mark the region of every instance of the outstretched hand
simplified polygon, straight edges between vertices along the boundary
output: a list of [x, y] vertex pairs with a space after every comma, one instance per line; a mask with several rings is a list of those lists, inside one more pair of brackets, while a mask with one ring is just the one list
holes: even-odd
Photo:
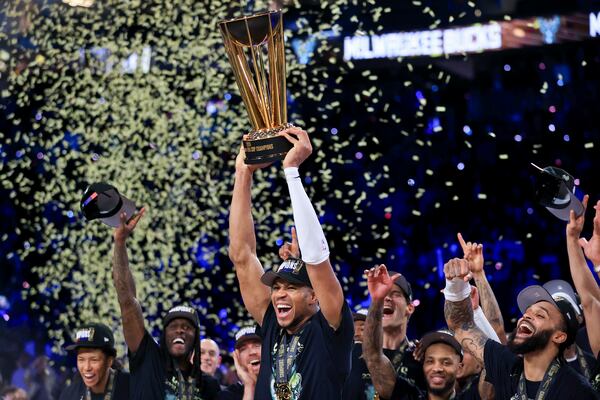
[[295, 227], [292, 227], [291, 232], [292, 239], [291, 243], [286, 241], [279, 249], [279, 255], [281, 259], [285, 261], [289, 258], [296, 258], [296, 259], [300, 258], [300, 251], [296, 231]]
[[392, 289], [394, 282], [394, 280], [401, 275], [398, 273], [390, 277], [386, 267], [383, 263], [368, 270], [365, 270], [364, 273], [367, 278], [368, 290], [373, 301], [383, 301]]
[[[595, 216], [593, 220], [593, 234], [589, 241], [584, 238], [579, 238], [579, 243], [583, 249], [585, 256], [596, 266], [600, 265], [600, 199], [594, 207], [595, 211]], [[569, 234], [569, 225], [578, 224], [578, 220], [583, 219], [583, 215], [576, 218], [573, 211], [571, 211], [569, 224], [567, 226], [567, 234]], [[583, 202], [585, 208], [587, 205], [587, 196], [585, 196]], [[583, 221], [581, 221], [581, 225], [583, 225]]]
[[465, 259], [471, 262], [471, 272], [475, 274], [483, 272], [484, 267], [483, 246], [484, 245], [473, 242], [466, 243], [461, 233], [458, 233], [457, 236], [463, 252]]
[[124, 243], [127, 239], [132, 233], [135, 229], [138, 223], [143, 216], [145, 212], [145, 208], [144, 207], [136, 214], [129, 218], [124, 211], [120, 215], [120, 226], [115, 229], [113, 234], [115, 242], [120, 243]]
[[286, 138], [293, 146], [293, 147], [286, 155], [283, 161], [283, 168], [292, 167], [298, 167], [312, 154], [312, 146], [307, 132], [299, 128], [293, 127], [284, 130], [279, 134]]

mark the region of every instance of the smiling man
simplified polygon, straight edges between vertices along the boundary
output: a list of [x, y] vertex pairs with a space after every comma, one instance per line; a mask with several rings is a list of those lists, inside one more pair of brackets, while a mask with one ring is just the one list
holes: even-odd
[[470, 262], [464, 259], [451, 259], [444, 267], [446, 279], [445, 298], [445, 315], [448, 326], [452, 329], [463, 348], [484, 364], [486, 372], [486, 380], [494, 385], [496, 399], [538, 399], [542, 397], [547, 400], [569, 399], [596, 399], [593, 389], [585, 379], [571, 368], [565, 364], [561, 356], [563, 350], [574, 341], [577, 329], [576, 313], [568, 301], [556, 301], [543, 287], [535, 285], [524, 289], [518, 294], [517, 302], [523, 315], [519, 320], [515, 331], [510, 335], [507, 347], [489, 339], [475, 324], [469, 296]]
[[221, 359], [220, 350], [218, 344], [213, 340], [209, 338], [206, 338], [201, 341], [200, 345], [201, 349], [201, 368], [204, 373], [209, 375], [215, 377], [216, 370], [220, 367], [221, 363]]
[[[349, 378], [346, 382], [344, 387], [343, 400], [369, 400], [376, 399], [378, 395], [384, 397], [390, 394], [393, 389], [396, 374], [402, 376], [407, 382], [425, 390], [425, 383], [421, 366], [413, 356], [414, 345], [409, 341], [406, 335], [409, 320], [414, 311], [414, 306], [412, 302], [412, 287], [403, 275], [395, 272], [388, 272], [384, 264], [373, 268], [377, 271], [377, 276], [373, 275], [368, 283], [369, 293], [371, 297], [371, 303], [366, 318], [362, 345], [356, 343], [353, 350], [352, 370]], [[381, 362], [390, 367], [387, 374], [381, 371]], [[378, 393], [375, 387], [379, 387], [384, 393]]]
[[397, 377], [393, 392], [390, 399], [395, 400], [445, 400], [452, 399], [456, 400], [479, 399], [476, 389], [461, 393], [457, 395], [455, 389], [456, 381], [462, 367], [463, 353], [461, 346], [449, 333], [435, 331], [428, 333], [422, 338], [420, 343], [423, 353], [423, 363], [422, 367], [426, 382], [426, 393], [420, 390], [401, 376]]
[[65, 349], [76, 353], [76, 358], [78, 374], [70, 385], [61, 393], [60, 400], [102, 400], [106, 399], [117, 400], [129, 400], [129, 374], [120, 370], [116, 370], [111, 368], [116, 355], [116, 350], [114, 346], [114, 337], [109, 327], [103, 324], [94, 323], [83, 326], [76, 330], [74, 343], [67, 345]]
[[200, 359], [199, 320], [196, 312], [193, 308], [183, 305], [170, 309], [163, 319], [163, 331], [158, 345], [145, 327], [141, 306], [137, 299], [135, 283], [129, 265], [126, 242], [144, 213], [143, 207], [140, 213], [128, 220], [124, 212], [120, 216], [121, 225], [114, 231], [113, 279], [121, 312], [125, 342], [128, 346], [131, 373], [130, 398], [136, 400], [213, 400], [219, 390], [218, 383], [200, 370]]
[[251, 188], [253, 172], [263, 166], [244, 164], [244, 152], [242, 148], [236, 160], [236, 171], [229, 222], [230, 230], [229, 256], [234, 264], [243, 300], [247, 309], [260, 326], [263, 340], [260, 371], [256, 387], [255, 399], [292, 400], [337, 400], [341, 398], [342, 386], [349, 372], [351, 363], [350, 359], [354, 330], [351, 311], [344, 299], [342, 289], [329, 260], [329, 249], [317, 215], [302, 185], [298, 167], [313, 152], [307, 132], [296, 128], [289, 128], [280, 133], [294, 145], [283, 161], [284, 171], [290, 195], [296, 231], [292, 233], [292, 247], [298, 247], [301, 258], [289, 258], [274, 270], [265, 273], [256, 253], [256, 241], [251, 209]]
[[236, 334], [236, 338], [235, 347], [233, 355], [236, 371], [239, 381], [229, 386], [224, 390], [220, 392], [217, 398], [219, 400], [249, 400], [254, 399], [255, 388], [260, 368], [262, 340], [258, 334], [255, 326], [247, 326], [240, 329]]

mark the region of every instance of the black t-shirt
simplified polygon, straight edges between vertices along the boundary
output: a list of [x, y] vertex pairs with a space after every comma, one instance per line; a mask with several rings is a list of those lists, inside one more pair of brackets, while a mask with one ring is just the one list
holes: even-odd
[[[371, 376], [364, 359], [362, 356], [362, 344], [355, 342], [352, 357], [352, 368], [349, 376], [345, 383], [342, 398], [344, 400], [374, 400], [376, 392], [371, 380]], [[411, 345], [405, 345], [402, 350], [383, 349], [384, 353], [392, 363], [397, 374], [403, 377], [408, 382], [424, 390], [426, 389], [423, 373], [422, 364], [415, 360], [412, 353], [414, 349]]]
[[240, 382], [230, 385], [224, 390], [218, 393], [216, 400], [242, 400], [244, 392], [244, 387]]
[[[587, 379], [591, 379], [591, 373], [595, 370], [596, 364], [596, 360], [592, 354], [592, 353], [586, 351], [582, 349], [578, 349], [577, 359], [567, 362], [569, 366], [571, 366], [574, 370], [583, 375]], [[587, 370], [588, 375], [586, 376], [584, 369], [584, 365]]]
[[[486, 373], [486, 381], [492, 383], [495, 389], [495, 396], [496, 400], [511, 400], [518, 390], [518, 384], [523, 368], [523, 362], [522, 358], [513, 353], [506, 347], [492, 340], [487, 340], [484, 351], [484, 358]], [[562, 365], [556, 374], [545, 398], [547, 400], [579, 399], [577, 400], [595, 399], [597, 398], [589, 383], [582, 376], [567, 365]], [[537, 390], [538, 385], [537, 382], [526, 382], [526, 390], [529, 391]], [[533, 393], [533, 399], [536, 393]]]
[[[86, 400], [86, 387], [79, 373], [74, 376], [72, 383], [63, 390], [60, 396], [60, 400]], [[130, 377], [129, 373], [121, 371], [117, 371], [114, 380], [114, 388], [112, 396], [112, 400], [129, 400], [129, 383]], [[104, 400], [105, 394], [96, 394], [91, 391], [91, 400]]]
[[[132, 400], [177, 400], [178, 390], [178, 379], [175, 373], [167, 373], [166, 367], [168, 360], [166, 360], [158, 345], [146, 330], [146, 332], [137, 351], [129, 355], [131, 375], [130, 391]], [[213, 400], [220, 389], [217, 381], [202, 372], [200, 381], [195, 384], [193, 400]]]
[[261, 365], [255, 393], [255, 400], [276, 400], [275, 391], [275, 381], [276, 377], [274, 369], [276, 364], [277, 350], [282, 339], [286, 341], [290, 347], [296, 347], [296, 353], [292, 365], [288, 365], [290, 373], [289, 385], [292, 392], [291, 400], [340, 400], [343, 386], [351, 368], [351, 357], [354, 329], [352, 315], [348, 305], [344, 301], [340, 326], [335, 330], [331, 328], [320, 310], [314, 314], [296, 335], [288, 335], [279, 327], [272, 304], [268, 308], [263, 319], [261, 330], [263, 341], [261, 356]]
[[[397, 375], [392, 397], [387, 400], [426, 400], [428, 397], [426, 391], [420, 389], [400, 375]], [[477, 383], [478, 381], [478, 376], [471, 385], [455, 395], [454, 400], [480, 400]]]

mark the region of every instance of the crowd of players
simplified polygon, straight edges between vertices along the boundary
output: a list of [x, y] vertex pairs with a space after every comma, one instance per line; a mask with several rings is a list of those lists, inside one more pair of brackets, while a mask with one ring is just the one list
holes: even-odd
[[281, 133], [294, 145], [282, 162], [290, 197], [295, 226], [290, 242], [283, 245], [279, 252], [282, 262], [276, 269], [265, 272], [257, 255], [251, 196], [253, 173], [266, 165], [245, 165], [243, 148], [237, 157], [235, 179], [230, 210], [229, 255], [235, 269], [245, 307], [257, 324], [237, 331], [234, 354], [236, 380], [226, 387], [215, 378], [220, 356], [217, 344], [209, 339], [199, 340], [199, 319], [194, 309], [184, 304], [171, 308], [163, 319], [162, 333], [157, 342], [146, 328], [128, 258], [127, 240], [144, 214], [144, 208], [131, 217], [120, 212], [120, 224], [114, 231], [113, 278], [121, 313], [123, 331], [128, 350], [129, 373], [114, 363], [116, 355], [112, 331], [98, 320], [77, 329], [73, 343], [66, 348], [76, 355], [78, 373], [61, 394], [61, 400], [106, 399], [200, 399], [315, 400], [412, 399], [600, 399], [600, 289], [586, 260], [600, 267], [600, 201], [595, 206], [594, 233], [590, 241], [580, 238], [586, 215], [572, 212], [566, 230], [566, 241], [573, 287], [563, 279], [523, 288], [516, 300], [522, 315], [513, 331], [506, 334], [502, 314], [485, 274], [482, 244], [468, 242], [458, 233], [464, 257], [448, 260], [443, 269], [446, 279], [444, 313], [448, 330], [425, 333], [411, 341], [407, 336], [407, 327], [414, 310], [411, 285], [401, 273], [390, 271], [382, 264], [364, 271], [371, 300], [368, 310], [352, 313], [329, 259], [329, 247], [315, 211], [303, 187], [298, 168], [313, 151], [306, 131], [292, 127]]

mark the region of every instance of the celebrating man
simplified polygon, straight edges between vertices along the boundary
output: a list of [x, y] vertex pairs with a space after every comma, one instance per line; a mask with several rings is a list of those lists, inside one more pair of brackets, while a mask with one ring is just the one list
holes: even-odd
[[61, 393], [60, 400], [101, 399], [108, 398], [114, 400], [129, 400], [129, 374], [120, 370], [115, 370], [111, 368], [117, 352], [114, 346], [114, 337], [109, 327], [103, 324], [94, 323], [83, 326], [76, 330], [74, 343], [66, 346], [66, 350], [76, 352], [76, 359], [79, 376]]
[[[345, 385], [343, 399], [370, 400], [375, 399], [377, 395], [387, 399], [393, 390], [396, 374], [401, 376], [411, 384], [424, 388], [425, 384], [421, 366], [413, 357], [413, 346], [406, 336], [408, 321], [414, 310], [412, 302], [412, 289], [410, 284], [403, 275], [393, 272], [391, 278], [384, 265], [380, 265], [366, 272], [368, 278], [368, 287], [371, 298], [371, 304], [366, 317], [362, 348], [355, 344], [351, 374]], [[389, 365], [389, 374], [383, 373], [381, 363]]]
[[115, 229], [114, 240], [113, 279], [122, 316], [124, 336], [130, 355], [131, 384], [130, 389], [131, 399], [148, 400], [175, 400], [201, 400], [214, 399], [219, 389], [216, 381], [200, 371], [199, 320], [195, 310], [190, 307], [183, 305], [172, 308], [163, 319], [163, 330], [160, 340], [160, 347], [145, 328], [141, 307], [136, 297], [136, 288], [129, 266], [126, 242], [144, 213], [144, 208], [128, 222], [125, 213], [120, 214], [121, 225]]
[[592, 399], [596, 398], [592, 388], [582, 377], [569, 367], [564, 366], [560, 357], [564, 348], [574, 341], [577, 328], [575, 312], [570, 304], [563, 300], [555, 301], [547, 291], [540, 286], [530, 286], [521, 291], [517, 300], [523, 316], [517, 323], [517, 327], [509, 339], [508, 348], [487, 337], [475, 324], [470, 297], [471, 288], [468, 282], [471, 277], [470, 261], [463, 259], [451, 259], [444, 267], [446, 286], [444, 292], [446, 299], [445, 310], [446, 321], [463, 348], [484, 364], [486, 372], [486, 380], [494, 385], [496, 399], [527, 398], [539, 399], [541, 392], [546, 400], [571, 398], [584, 399]]
[[256, 388], [256, 399], [339, 400], [341, 396], [342, 386], [350, 370], [350, 356], [354, 331], [351, 311], [344, 299], [343, 293], [329, 260], [329, 248], [315, 211], [302, 185], [297, 167], [313, 152], [307, 132], [296, 128], [289, 128], [281, 133], [294, 145], [283, 161], [284, 170], [290, 194], [301, 259], [288, 258], [274, 271], [264, 272], [256, 253], [256, 241], [251, 210], [251, 194], [252, 174], [259, 166], [244, 164], [244, 153], [241, 149], [236, 161], [236, 174], [230, 214], [230, 242], [229, 255], [234, 264], [245, 306], [261, 327], [263, 342], [260, 371]]

